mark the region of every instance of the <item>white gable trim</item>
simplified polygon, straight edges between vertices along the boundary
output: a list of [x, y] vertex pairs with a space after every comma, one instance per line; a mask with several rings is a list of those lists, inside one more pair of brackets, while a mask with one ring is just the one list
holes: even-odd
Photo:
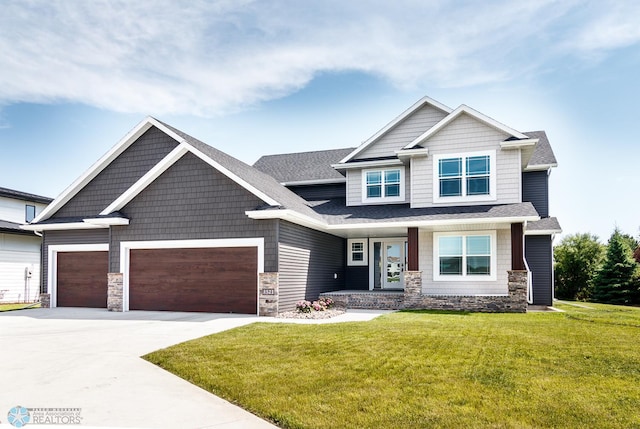
[[256, 188], [208, 156], [196, 148], [186, 143], [189, 148], [189, 151], [232, 180], [266, 203], [272, 206], [281, 206], [282, 204]]
[[448, 114], [451, 114], [452, 109], [439, 102], [428, 97], [424, 97], [410, 107], [368, 139], [364, 141], [361, 145], [340, 161], [339, 165], [347, 162], [370, 146], [386, 133], [413, 113], [427, 104], [432, 106]]
[[153, 126], [155, 126], [180, 143], [183, 139], [154, 118], [149, 116], [139, 123], [104, 155], [67, 188], [38, 215], [33, 221], [33, 224], [47, 219], [68, 202], [83, 188], [101, 172], [105, 168], [141, 136]]
[[266, 203], [273, 206], [279, 206], [281, 204], [248, 183], [185, 141], [179, 144], [179, 145], [135, 183], [100, 213], [102, 215], [107, 215], [121, 209], [125, 206], [152, 183], [162, 174], [183, 156], [188, 152], [190, 152], [262, 200]]
[[121, 209], [134, 198], [178, 160], [189, 150], [185, 143], [181, 143], [137, 181], [99, 214], [102, 215], [107, 215]]
[[493, 128], [520, 139], [525, 139], [529, 140], [530, 138], [516, 130], [505, 125], [463, 104], [431, 128], [403, 148], [406, 149], [411, 149], [427, 140], [437, 133], [462, 114], [465, 113]]

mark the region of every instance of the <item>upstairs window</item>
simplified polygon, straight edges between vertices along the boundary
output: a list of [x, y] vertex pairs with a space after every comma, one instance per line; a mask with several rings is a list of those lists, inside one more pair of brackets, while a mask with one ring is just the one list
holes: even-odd
[[27, 222], [31, 222], [36, 216], [36, 210], [35, 206], [31, 205], [26, 205], [25, 210], [25, 221]]
[[457, 155], [441, 155], [435, 157], [434, 174], [434, 181], [436, 185], [434, 189], [434, 202], [486, 201], [495, 199], [495, 151], [483, 153], [473, 153]]
[[404, 201], [404, 188], [403, 184], [404, 168], [400, 167], [393, 168], [373, 170], [363, 170], [363, 201], [368, 202]]

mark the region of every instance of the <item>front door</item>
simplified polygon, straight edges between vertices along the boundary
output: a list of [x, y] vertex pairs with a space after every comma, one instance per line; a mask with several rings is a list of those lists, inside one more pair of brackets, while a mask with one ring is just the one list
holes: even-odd
[[397, 242], [384, 242], [384, 253], [383, 262], [384, 266], [383, 275], [383, 280], [382, 284], [385, 289], [391, 288], [394, 289], [399, 289], [403, 288], [402, 273], [404, 270], [404, 265], [405, 259], [404, 250], [405, 246], [403, 241]]

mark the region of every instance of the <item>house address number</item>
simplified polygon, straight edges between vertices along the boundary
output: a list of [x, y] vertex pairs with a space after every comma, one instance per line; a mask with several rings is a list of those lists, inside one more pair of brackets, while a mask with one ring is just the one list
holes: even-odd
[[273, 288], [264, 288], [266, 289], [262, 289], [261, 293], [263, 294], [261, 295], [276, 295], [276, 290]]

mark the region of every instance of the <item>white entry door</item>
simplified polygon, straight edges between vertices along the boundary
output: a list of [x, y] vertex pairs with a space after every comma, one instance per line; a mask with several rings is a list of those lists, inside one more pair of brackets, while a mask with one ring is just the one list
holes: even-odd
[[405, 241], [398, 241], [396, 242], [384, 242], [383, 270], [382, 287], [386, 289], [391, 288], [396, 289], [403, 288], [403, 278], [402, 274], [404, 270], [405, 258]]

